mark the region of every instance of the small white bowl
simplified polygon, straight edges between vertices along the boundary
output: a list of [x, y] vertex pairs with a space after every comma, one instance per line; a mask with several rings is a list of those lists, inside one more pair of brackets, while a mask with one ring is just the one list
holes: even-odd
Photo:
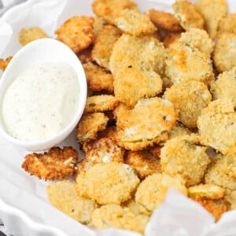
[[19, 74], [27, 69], [32, 65], [50, 62], [56, 63], [60, 62], [70, 64], [76, 73], [77, 73], [79, 82], [80, 89], [78, 110], [74, 115], [73, 120], [62, 130], [50, 138], [44, 141], [36, 142], [21, 141], [14, 138], [8, 134], [4, 127], [2, 120], [0, 118], [0, 135], [8, 141], [12, 143], [25, 148], [31, 151], [41, 151], [49, 148], [60, 143], [62, 141], [71, 133], [76, 126], [80, 119], [83, 113], [84, 108], [86, 103], [87, 93], [87, 85], [85, 73], [81, 63], [78, 58], [70, 48], [64, 44], [54, 39], [41, 39], [33, 42], [27, 45], [17, 52], [3, 74], [0, 83], [0, 104], [7, 88]]

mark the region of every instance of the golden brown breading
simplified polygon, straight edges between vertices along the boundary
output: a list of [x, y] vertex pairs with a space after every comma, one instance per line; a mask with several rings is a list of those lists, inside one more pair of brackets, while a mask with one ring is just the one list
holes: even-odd
[[236, 13], [230, 13], [232, 14], [228, 14], [226, 17], [222, 18], [219, 24], [218, 32], [227, 32], [236, 34]]
[[150, 19], [148, 15], [142, 13], [137, 10], [133, 9], [124, 9], [118, 17], [114, 19], [114, 21], [115, 25], [125, 33], [127, 33], [136, 36], [149, 35], [154, 33], [157, 29]]
[[209, 146], [223, 153], [223, 154], [231, 152], [235, 150], [236, 146], [236, 112], [234, 111], [234, 107], [233, 103], [229, 100], [219, 100], [214, 101], [209, 104], [207, 108], [203, 109], [198, 119], [198, 127], [201, 138], [201, 142], [205, 145]]
[[113, 47], [115, 43], [121, 35], [121, 33], [119, 29], [111, 25], [106, 25], [99, 31], [96, 38], [94, 47], [92, 51], [92, 57], [95, 62], [99, 65], [106, 68], [108, 71], [109, 69], [109, 64], [110, 58], [112, 51]]
[[97, 38], [97, 36], [103, 28], [103, 27], [107, 25], [108, 23], [104, 18], [95, 16], [94, 19], [94, 34]]
[[82, 64], [84, 64], [88, 63], [92, 61], [92, 57], [91, 52], [92, 52], [92, 48], [91, 46], [87, 48], [78, 53], [77, 55], [79, 58]]
[[58, 147], [54, 147], [49, 150], [49, 151], [42, 154], [33, 153], [31, 154], [26, 155], [25, 159], [22, 165], [22, 168], [30, 174], [36, 176], [41, 179], [48, 180], [60, 180], [67, 179], [71, 177], [76, 173], [77, 153], [72, 147], [63, 147], [65, 148], [61, 149]]
[[150, 211], [153, 211], [164, 201], [169, 189], [173, 188], [179, 191], [183, 194], [187, 195], [187, 190], [184, 184], [184, 183], [183, 179], [178, 176], [172, 177], [164, 173], [162, 174], [154, 174], [144, 179], [140, 184], [136, 192], [135, 197], [136, 202], [137, 202], [145, 207]]
[[178, 33], [183, 31], [182, 27], [180, 26], [179, 22], [176, 17], [172, 14], [167, 12], [161, 11], [159, 11], [155, 9], [150, 9], [148, 12], [150, 18], [153, 23], [159, 28], [166, 30], [170, 32]]
[[187, 186], [192, 186], [200, 183], [204, 176], [208, 166], [211, 161], [206, 152], [207, 148], [199, 145], [200, 140], [198, 136], [193, 135], [191, 136], [183, 136], [171, 139], [166, 142], [164, 146], [161, 150], [161, 164], [162, 170], [166, 173], [170, 175], [178, 175], [182, 176], [185, 180]]
[[231, 69], [236, 66], [236, 56], [235, 58], [236, 52], [236, 35], [232, 33], [228, 33], [226, 32], [219, 34], [216, 38], [216, 43], [215, 48], [213, 54], [213, 60], [216, 68], [218, 72], [223, 72]]
[[86, 102], [85, 112], [102, 112], [112, 110], [116, 109], [115, 108], [118, 104], [118, 100], [112, 95], [98, 95], [96, 96], [91, 96], [87, 98], [87, 104]]
[[224, 197], [225, 193], [225, 189], [216, 185], [210, 184], [202, 184], [194, 186], [193, 186], [188, 189], [188, 194], [189, 196], [194, 198], [197, 197], [211, 199], [221, 199]]
[[28, 28], [22, 28], [18, 35], [18, 39], [19, 43], [23, 46], [35, 40], [43, 38], [48, 38], [48, 36], [41, 28], [37, 27], [32, 27]]
[[176, 43], [168, 49], [168, 57], [166, 61], [166, 73], [169, 78], [173, 83], [177, 83], [181, 81], [194, 80], [201, 81], [207, 83], [212, 79], [213, 73], [212, 65], [209, 56], [204, 53], [200, 52], [197, 48], [193, 48], [189, 46], [182, 43]]
[[186, 30], [188, 30], [192, 28], [198, 28], [203, 29], [205, 24], [204, 20], [202, 16], [197, 9], [194, 4], [188, 1], [184, 1], [180, 0], [182, 1], [176, 1], [172, 6], [175, 12], [175, 15], [177, 19], [178, 19], [181, 26]]
[[119, 144], [129, 150], [138, 151], [136, 150], [141, 150], [148, 146], [152, 146], [154, 144], [167, 139], [167, 134], [175, 124], [176, 120], [176, 114], [172, 103], [166, 100], [156, 97], [154, 98], [146, 99], [142, 99], [137, 103], [133, 109], [129, 110], [123, 110], [122, 112], [118, 112], [117, 116], [118, 134], [118, 140]]
[[0, 70], [4, 71], [6, 69], [12, 58], [12, 56], [10, 56], [4, 59], [0, 59]]
[[99, 229], [103, 229], [112, 227], [135, 231], [139, 232], [143, 234], [145, 229], [145, 227], [149, 220], [149, 216], [148, 216], [144, 214], [136, 214], [132, 212], [129, 208], [120, 206], [115, 204], [110, 204], [102, 206], [94, 211], [92, 217], [92, 225], [98, 228]]
[[91, 45], [94, 41], [95, 37], [93, 31], [94, 18], [93, 17], [83, 16], [74, 16], [65, 21], [56, 31], [57, 39], [63, 42], [69, 46], [75, 53], [78, 53]]
[[213, 38], [216, 36], [219, 25], [221, 19], [226, 16], [228, 10], [227, 1], [225, 0], [197, 0], [196, 2], [196, 6], [198, 10], [204, 18], [205, 20], [206, 28], [211, 38]]
[[175, 138], [187, 135], [190, 135], [191, 134], [190, 130], [189, 130], [181, 124], [179, 123], [177, 123], [171, 130], [169, 133], [169, 139]]
[[108, 72], [103, 69], [103, 68], [96, 65], [90, 62], [89, 63], [83, 64], [83, 68], [84, 68], [88, 84], [88, 87], [93, 91], [102, 91], [104, 90], [109, 92], [113, 92], [114, 89], [113, 85], [114, 79], [111, 73]]
[[100, 204], [111, 204], [109, 203], [119, 204], [126, 201], [130, 199], [138, 184], [139, 184], [139, 180], [132, 168], [125, 164], [112, 162], [111, 163], [101, 164], [97, 164], [89, 169], [88, 169], [86, 173], [82, 175], [78, 175], [76, 180], [78, 185], [77, 186], [77, 190], [80, 196], [90, 198], [94, 200]]
[[131, 166], [136, 172], [138, 176], [142, 179], [152, 174], [156, 173], [160, 173], [161, 171], [160, 159], [153, 156], [149, 151], [143, 150], [145, 151], [136, 151], [138, 152], [129, 151], [125, 159], [125, 163]]
[[225, 197], [226, 201], [230, 204], [230, 210], [236, 210], [236, 191], [228, 191], [230, 190], [226, 191], [226, 195]]
[[204, 83], [197, 81], [192, 80], [194, 81], [185, 81], [175, 84], [170, 88], [165, 91], [164, 97], [173, 103], [176, 110], [179, 114], [179, 119], [186, 127], [191, 128], [196, 128], [197, 126], [197, 120], [203, 108], [207, 107], [210, 102], [212, 98], [212, 97], [207, 87]]
[[207, 199], [201, 198], [192, 198], [192, 200], [196, 201], [198, 203], [203, 206], [206, 210], [214, 216], [215, 220], [219, 220], [223, 214], [224, 213], [229, 209], [229, 207], [227, 203], [223, 200], [222, 199], [216, 200]]
[[97, 135], [98, 132], [103, 130], [106, 128], [109, 118], [103, 113], [98, 112], [96, 113], [90, 113], [83, 115], [78, 125], [77, 132], [77, 138], [81, 143], [86, 142], [90, 140], [96, 139]]
[[165, 47], [168, 48], [172, 46], [172, 44], [176, 43], [179, 39], [181, 36], [181, 34], [179, 33], [167, 33], [164, 37], [163, 42]]
[[76, 183], [74, 182], [65, 181], [61, 181], [56, 183], [48, 185], [47, 188], [48, 199], [52, 205], [66, 214], [78, 221], [84, 224], [89, 224], [91, 221], [92, 214], [94, 210], [95, 210], [97, 206], [95, 202], [92, 200], [80, 197], [78, 195], [76, 191]]
[[127, 9], [137, 9], [137, 7], [136, 3], [132, 0], [95, 0], [92, 5], [93, 12], [98, 16], [103, 18], [109, 22], [110, 23], [114, 23], [114, 19], [118, 17], [122, 11], [122, 10]]
[[136, 202], [135, 199], [132, 199], [122, 204], [123, 207], [126, 207], [132, 212], [136, 215], [140, 214], [149, 216], [151, 215], [151, 211], [150, 211], [142, 205]]

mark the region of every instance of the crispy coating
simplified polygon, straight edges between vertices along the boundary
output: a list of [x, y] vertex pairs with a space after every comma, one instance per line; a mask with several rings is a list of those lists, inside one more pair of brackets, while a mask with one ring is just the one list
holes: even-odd
[[145, 227], [149, 220], [149, 216], [148, 216], [144, 214], [136, 214], [132, 212], [129, 208], [120, 206], [115, 204], [110, 204], [102, 206], [94, 211], [92, 217], [92, 225], [99, 229], [103, 229], [112, 227], [125, 229], [128, 230], [136, 231], [143, 234], [145, 229]]
[[154, 174], [144, 179], [140, 184], [136, 192], [135, 197], [136, 202], [137, 202], [145, 207], [150, 211], [153, 211], [164, 201], [169, 189], [173, 188], [179, 191], [183, 194], [187, 195], [187, 190], [182, 179], [183, 178], [177, 177], [179, 176], [172, 177], [164, 173], [162, 174]]
[[148, 15], [142, 13], [137, 10], [133, 9], [126, 9], [121, 12], [121, 13], [114, 21], [115, 25], [125, 33], [127, 33], [135, 36], [139, 36], [153, 34], [157, 29], [150, 19]]
[[92, 47], [91, 46], [87, 48], [78, 53], [77, 55], [79, 58], [82, 64], [84, 64], [88, 63], [92, 61], [92, 54], [91, 56], [92, 51]]
[[236, 210], [236, 191], [226, 191], [226, 197], [225, 197], [227, 201], [230, 205], [230, 210]]
[[212, 97], [207, 87], [204, 83], [197, 81], [192, 80], [194, 81], [184, 81], [173, 85], [171, 88], [167, 89], [164, 96], [167, 99], [173, 103], [175, 108], [179, 114], [179, 119], [186, 127], [191, 128], [196, 128], [197, 126], [197, 120], [203, 108], [207, 107], [210, 102]]
[[138, 151], [136, 150], [141, 150], [148, 146], [152, 146], [153, 144], [158, 143], [163, 140], [166, 140], [167, 134], [175, 124], [176, 120], [176, 114], [173, 105], [167, 100], [166, 100], [157, 97], [153, 98], [147, 99], [142, 99], [137, 103], [133, 109], [129, 110], [124, 110], [118, 113], [117, 119], [118, 121], [117, 123], [119, 131], [118, 136], [119, 144], [129, 150]]
[[177, 123], [171, 130], [169, 133], [169, 139], [175, 138], [187, 135], [190, 135], [191, 134], [190, 130], [189, 130], [181, 124], [179, 123]]
[[168, 51], [169, 51], [168, 56], [166, 63], [166, 73], [170, 80], [174, 83], [179, 83], [180, 81], [195, 80], [201, 81], [207, 83], [212, 79], [213, 73], [212, 65], [208, 55], [199, 51], [197, 48], [193, 48], [189, 46], [182, 43], [175, 43], [173, 47], [170, 47]]
[[174, 176], [178, 175], [182, 176], [185, 180], [187, 186], [192, 186], [200, 183], [202, 180], [209, 164], [211, 161], [206, 152], [207, 148], [199, 145], [199, 141], [200, 141], [198, 136], [193, 135], [191, 136], [184, 136], [171, 139], [166, 142], [164, 146], [161, 150], [161, 164], [162, 170], [166, 173]]
[[196, 48], [200, 51], [210, 56], [213, 51], [214, 44], [212, 40], [209, 36], [205, 30], [194, 28], [193, 28], [188, 31], [184, 33], [182, 33], [179, 41], [182, 43], [183, 43], [190, 46], [191, 47]]
[[96, 65], [90, 62], [89, 63], [83, 64], [83, 68], [84, 68], [88, 84], [89, 88], [93, 91], [102, 91], [104, 90], [109, 92], [113, 92], [114, 88], [113, 85], [114, 79], [111, 73], [108, 72], [103, 69], [103, 68]]
[[161, 75], [164, 73], [166, 55], [166, 51], [162, 43], [161, 43], [154, 37], [149, 36], [143, 37], [137, 37], [129, 35], [123, 34], [117, 41], [114, 46], [110, 60], [110, 68], [114, 76], [120, 69], [130, 67], [130, 66], [140, 68], [144, 71], [154, 70], [156, 72]]
[[212, 82], [211, 85], [211, 91], [213, 95], [214, 99], [228, 99], [232, 101], [235, 107], [236, 107], [236, 92], [235, 94], [236, 88], [236, 67], [235, 67], [229, 71], [226, 71], [218, 76], [217, 80]]
[[93, 32], [94, 30], [94, 35], [97, 37], [100, 32], [103, 28], [103, 27], [107, 25], [108, 23], [104, 18], [95, 16], [94, 19], [94, 27]]
[[196, 2], [196, 6], [198, 10], [204, 18], [205, 19], [206, 27], [207, 30], [211, 38], [214, 38], [216, 35], [218, 30], [219, 24], [221, 19], [226, 16], [228, 10], [227, 1], [225, 0], [197, 0]]
[[226, 189], [233, 191], [235, 191], [236, 189], [236, 155], [234, 154], [230, 154], [232, 155], [222, 156], [215, 161], [211, 166], [208, 171], [205, 177], [205, 182], [208, 184], [214, 184]]
[[91, 222], [91, 220], [92, 214], [96, 207], [96, 203], [92, 200], [80, 197], [78, 195], [76, 191], [76, 183], [67, 181], [61, 181], [56, 183], [47, 185], [47, 189], [48, 199], [52, 205], [66, 214], [78, 221], [84, 224], [87, 224]]
[[83, 115], [78, 125], [77, 132], [77, 138], [79, 141], [80, 142], [86, 142], [90, 140], [96, 139], [97, 135], [98, 132], [103, 130], [106, 128], [109, 118], [103, 113], [97, 112], [95, 113], [90, 113]]
[[228, 33], [226, 32], [219, 34], [216, 38], [216, 43], [215, 48], [213, 54], [213, 60], [216, 68], [218, 72], [223, 72], [231, 69], [236, 66], [236, 56], [235, 58], [236, 52], [236, 35], [232, 33]]
[[219, 27], [218, 31], [221, 32], [227, 32], [236, 34], [236, 13], [230, 13], [232, 14], [228, 14], [226, 17], [222, 18], [219, 24]]
[[128, 209], [136, 215], [140, 214], [149, 216], [151, 215], [151, 211], [150, 211], [147, 209], [142, 205], [136, 202], [135, 199], [132, 199], [122, 204], [123, 208], [124, 207], [130, 208]]
[[130, 151], [128, 152], [126, 157], [125, 159], [125, 163], [131, 166], [136, 172], [138, 176], [142, 179], [146, 177], [155, 173], [160, 173], [161, 171], [160, 159], [153, 156], [150, 152], [145, 150], [146, 151], [136, 151], [138, 152]]
[[176, 17], [179, 21], [180, 25], [186, 30], [188, 30], [192, 28], [198, 28], [203, 29], [205, 24], [204, 19], [197, 9], [195, 5], [192, 3], [188, 1], [176, 1], [172, 6], [175, 12], [175, 15]]
[[12, 56], [10, 56], [4, 59], [0, 59], [0, 70], [4, 71], [6, 69], [12, 58]]
[[165, 47], [168, 48], [172, 46], [172, 45], [178, 41], [181, 36], [181, 34], [179, 33], [167, 33], [164, 37], [163, 42]]
[[75, 53], [78, 53], [91, 45], [94, 41], [95, 37], [93, 32], [93, 28], [94, 20], [92, 17], [84, 16], [74, 16], [65, 21], [56, 31], [57, 39], [68, 45]]
[[210, 184], [201, 184], [199, 185], [193, 186], [188, 189], [188, 195], [193, 198], [198, 198], [198, 197], [202, 198], [213, 199], [221, 199], [224, 197], [225, 193], [225, 189], [216, 185]]
[[31, 27], [29, 28], [25, 28], [21, 29], [21, 30], [18, 35], [18, 40], [21, 45], [24, 46], [29, 43], [35, 40], [43, 38], [48, 38], [48, 36], [41, 28], [37, 27]]
[[89, 169], [84, 175], [78, 175], [76, 180], [78, 185], [77, 186], [77, 190], [80, 196], [90, 198], [94, 200], [100, 204], [108, 204], [112, 203], [116, 204], [120, 204], [130, 199], [137, 186], [139, 183], [139, 179], [134, 172], [132, 168], [125, 164], [112, 162], [111, 163], [101, 164], [97, 164]]
[[115, 76], [114, 85], [114, 89], [115, 97], [121, 102], [129, 106], [133, 106], [137, 103], [139, 99], [144, 98], [152, 97], [157, 95], [158, 94], [162, 91], [162, 82], [161, 78], [156, 72], [152, 71], [143, 70], [139, 68], [131, 66], [130, 66], [120, 69], [119, 71]]
[[229, 100], [219, 100], [214, 101], [209, 104], [207, 108], [203, 109], [201, 114], [198, 119], [198, 126], [199, 132], [201, 136], [201, 142], [205, 145], [209, 146], [223, 153], [223, 154], [231, 152], [235, 149], [236, 145], [236, 113], [234, 112], [234, 108], [233, 103]]
[[201, 198], [191, 198], [195, 201], [201, 205], [210, 213], [214, 216], [215, 220], [219, 220], [221, 217], [229, 208], [228, 204], [223, 200], [222, 199], [216, 200], [207, 199]]
[[92, 57], [95, 62], [99, 65], [106, 68], [108, 71], [109, 69], [109, 64], [110, 58], [112, 51], [113, 47], [115, 43], [121, 35], [121, 33], [119, 29], [111, 25], [105, 25], [98, 33], [95, 42], [94, 47], [92, 51]]
[[56, 147], [52, 148], [47, 152], [40, 154], [34, 153], [26, 155], [25, 159], [22, 165], [22, 168], [30, 174], [36, 176], [41, 179], [48, 180], [60, 180], [67, 179], [71, 177], [76, 173], [77, 153], [72, 147], [65, 147], [61, 150], [59, 147]]
[[172, 14], [167, 12], [161, 11], [159, 11], [155, 9], [150, 9], [148, 12], [150, 18], [153, 23], [159, 28], [166, 30], [170, 32], [177, 33], [182, 32], [183, 30], [179, 23], [178, 19]]
[[118, 103], [117, 99], [112, 95], [99, 95], [95, 96], [91, 96], [87, 98], [87, 104], [86, 102], [85, 112], [102, 112], [107, 111], [114, 110]]
[[93, 13], [94, 11], [95, 15], [103, 18], [108, 21], [108, 22], [113, 24], [114, 23], [114, 19], [116, 19], [124, 9], [137, 9], [137, 7], [136, 3], [132, 0], [95, 0], [92, 5]]

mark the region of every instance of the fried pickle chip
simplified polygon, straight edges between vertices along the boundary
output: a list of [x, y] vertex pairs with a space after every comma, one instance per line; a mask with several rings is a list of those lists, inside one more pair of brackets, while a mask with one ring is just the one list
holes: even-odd
[[117, 123], [119, 131], [118, 132], [118, 140], [120, 145], [129, 150], [138, 151], [136, 150], [141, 150], [148, 146], [152, 146], [154, 144], [167, 139], [167, 134], [175, 124], [176, 120], [176, 114], [172, 103], [166, 100], [156, 97], [157, 98], [143, 99], [139, 100], [133, 109], [129, 110], [125, 110], [122, 112], [118, 113], [117, 119], [118, 121]]
[[94, 41], [95, 37], [93, 32], [93, 28], [94, 20], [92, 17], [84, 16], [74, 16], [65, 21], [56, 31], [57, 39], [68, 45], [75, 53], [78, 53], [91, 45]]
[[150, 152], [145, 150], [146, 151], [139, 151], [133, 152], [135, 151], [129, 151], [125, 159], [125, 163], [131, 166], [136, 172], [138, 176], [142, 179], [146, 177], [155, 173], [160, 173], [161, 171], [160, 159], [153, 156]]
[[112, 53], [110, 60], [110, 69], [115, 76], [120, 69], [129, 67], [131, 66], [136, 68], [140, 68], [144, 71], [154, 70], [156, 72], [161, 75], [164, 74], [166, 54], [166, 51], [162, 43], [161, 43], [155, 38], [150, 36], [142, 37], [137, 37], [129, 35], [124, 34], [117, 40], [113, 48]]
[[77, 138], [79, 141], [80, 142], [86, 142], [90, 140], [96, 139], [97, 135], [98, 132], [103, 130], [106, 128], [109, 118], [103, 113], [97, 112], [95, 113], [90, 113], [83, 115], [78, 125], [77, 132]]
[[0, 59], [0, 70], [4, 71], [7, 67], [12, 58], [12, 56], [10, 56], [4, 59]]
[[102, 112], [112, 110], [118, 105], [118, 102], [116, 98], [112, 95], [99, 95], [95, 96], [91, 96], [87, 98], [87, 104], [86, 102], [85, 112]]
[[100, 204], [111, 204], [109, 203], [119, 204], [126, 201], [130, 199], [138, 184], [139, 184], [139, 180], [132, 168], [125, 164], [112, 162], [111, 163], [101, 164], [97, 164], [89, 169], [84, 175], [78, 175], [76, 180], [78, 185], [77, 190], [80, 196], [90, 198], [94, 200]]
[[150, 216], [151, 214], [151, 212], [142, 205], [136, 202], [135, 199], [132, 199], [122, 204], [123, 207], [126, 207], [132, 212], [136, 215], [140, 214]]
[[78, 221], [84, 224], [87, 224], [91, 222], [92, 213], [96, 208], [97, 207], [96, 203], [92, 200], [80, 197], [78, 195], [76, 191], [76, 183], [67, 181], [61, 181], [56, 183], [47, 185], [47, 189], [48, 199], [52, 205], [66, 214]]
[[184, 136], [171, 139], [166, 142], [164, 146], [161, 150], [161, 166], [163, 171], [168, 174], [173, 176], [178, 175], [182, 176], [183, 179], [185, 179], [187, 187], [198, 184], [201, 182], [207, 169], [207, 168], [211, 161], [206, 152], [207, 148], [199, 145], [199, 141], [200, 141], [198, 136], [193, 135], [191, 136]]
[[231, 13], [230, 15], [229, 13], [226, 17], [222, 18], [219, 24], [219, 26], [218, 30], [220, 33], [223, 32], [227, 32], [236, 34], [236, 13]]
[[191, 134], [190, 130], [189, 130], [181, 124], [179, 123], [177, 123], [171, 130], [169, 133], [169, 139], [175, 138], [187, 135], [190, 135]]
[[179, 33], [167, 33], [164, 37], [163, 42], [165, 47], [168, 48], [172, 46], [172, 44], [176, 43], [179, 39], [181, 36], [181, 34]]
[[236, 35], [232, 33], [220, 33], [216, 38], [216, 43], [215, 48], [213, 54], [213, 60], [216, 68], [218, 72], [223, 72], [231, 69], [236, 66], [236, 56], [235, 58], [236, 52]]
[[203, 108], [207, 107], [211, 100], [212, 96], [207, 87], [204, 83], [197, 81], [192, 80], [194, 81], [184, 81], [173, 85], [171, 88], [167, 89], [164, 95], [166, 99], [167, 99], [173, 103], [175, 108], [179, 114], [179, 119], [186, 127], [191, 128], [196, 128], [197, 126], [197, 120]]
[[114, 19], [117, 18], [124, 9], [137, 9], [137, 7], [136, 3], [132, 0], [95, 0], [92, 5], [93, 13], [94, 11], [95, 15], [103, 18], [110, 23], [114, 24]]
[[113, 47], [115, 43], [121, 35], [121, 31], [117, 28], [111, 25], [105, 25], [98, 33], [96, 39], [94, 47], [92, 51], [92, 57], [95, 62], [99, 65], [106, 68], [108, 71], [109, 69], [109, 64], [110, 58], [112, 51]]
[[230, 205], [230, 210], [236, 210], [236, 191], [226, 191], [226, 195], [225, 197], [227, 201]]
[[221, 19], [226, 16], [228, 10], [227, 1], [225, 0], [197, 0], [196, 2], [196, 6], [198, 10], [204, 18], [205, 19], [206, 27], [207, 30], [211, 38], [214, 38], [216, 35], [218, 30], [219, 24]]
[[96, 65], [91, 62], [85, 64], [83, 64], [83, 68], [84, 68], [88, 84], [88, 87], [93, 91], [104, 91], [113, 92], [114, 88], [113, 85], [114, 79], [111, 73], [108, 72], [101, 67], [100, 67]]
[[167, 12], [161, 11], [159, 11], [155, 9], [150, 9], [148, 12], [150, 18], [153, 23], [159, 28], [166, 30], [170, 32], [177, 33], [182, 32], [183, 30], [179, 23], [178, 19], [172, 14]]
[[108, 24], [106, 20], [104, 18], [95, 16], [94, 19], [94, 27], [93, 31], [95, 36], [97, 37], [100, 32], [103, 28], [104, 26]]
[[18, 35], [18, 39], [19, 43], [23, 46], [35, 40], [43, 38], [48, 38], [48, 36], [41, 28], [37, 27], [33, 27], [29, 28], [25, 28], [21, 29], [21, 30]]
[[205, 30], [194, 28], [193, 28], [188, 31], [184, 33], [182, 33], [179, 41], [182, 43], [183, 43], [190, 46], [191, 47], [196, 48], [200, 51], [207, 54], [209, 57], [213, 51], [214, 44], [212, 40], [209, 36]]
[[198, 119], [198, 127], [201, 138], [201, 142], [205, 145], [209, 146], [223, 153], [223, 154], [231, 152], [235, 149], [236, 145], [236, 112], [234, 112], [234, 108], [233, 103], [229, 100], [223, 100], [219, 99], [214, 101], [209, 104], [207, 108], [203, 109]]
[[150, 19], [148, 15], [142, 13], [137, 10], [133, 9], [124, 9], [118, 17], [114, 19], [114, 21], [115, 25], [125, 33], [127, 33], [135, 36], [139, 36], [153, 34], [157, 29]]
[[193, 186], [188, 189], [188, 195], [193, 198], [198, 198], [198, 197], [202, 198], [213, 199], [221, 199], [224, 197], [225, 193], [225, 189], [216, 185], [210, 184], [201, 184], [199, 185]]
[[65, 147], [61, 149], [57, 147], [53, 147], [49, 151], [42, 154], [33, 153], [26, 156], [22, 166], [23, 169], [30, 174], [36, 176], [41, 179], [48, 180], [60, 180], [67, 179], [71, 177], [76, 173], [77, 153], [72, 147]]
[[77, 55], [79, 58], [82, 64], [84, 64], [88, 63], [92, 61], [92, 54], [91, 56], [92, 51], [92, 47], [91, 46], [87, 48], [78, 53]]
[[175, 12], [175, 15], [177, 19], [178, 19], [181, 26], [186, 30], [188, 30], [192, 28], [198, 28], [203, 29], [205, 24], [204, 19], [194, 4], [188, 1], [176, 1], [172, 6]]
[[136, 214], [132, 212], [129, 208], [114, 204], [108, 204], [96, 209], [93, 213], [92, 218], [92, 225], [99, 229], [103, 229], [113, 227], [125, 229], [139, 232], [143, 234], [145, 229], [145, 227], [149, 220], [149, 216], [148, 216], [144, 214]]
[[212, 65], [209, 56], [201, 52], [196, 48], [191, 47], [182, 43], [175, 43], [174, 46], [169, 48], [168, 57], [166, 61], [166, 73], [169, 79], [174, 83], [178, 83], [182, 81], [193, 80], [201, 81], [207, 83], [212, 79], [213, 73]]
[[177, 176], [173, 177], [170, 176], [164, 173], [162, 174], [154, 174], [144, 179], [140, 184], [136, 192], [135, 197], [136, 202], [137, 202], [145, 207], [150, 211], [154, 211], [164, 200], [167, 194], [169, 189], [173, 188], [179, 191], [183, 194], [187, 195], [187, 190], [184, 184], [184, 182], [182, 178]]
[[217, 80], [212, 82], [211, 85], [211, 91], [213, 95], [214, 99], [228, 99], [232, 101], [234, 105], [235, 108], [236, 106], [236, 95], [235, 90], [236, 92], [236, 67], [234, 67], [234, 68], [228, 71], [226, 71], [218, 76]]
[[162, 90], [162, 82], [161, 78], [156, 72], [152, 71], [142, 70], [139, 68], [131, 66], [129, 66], [119, 70], [115, 76], [114, 85], [114, 89], [115, 97], [121, 102], [129, 106], [134, 106], [137, 102], [139, 99], [144, 98], [153, 97], [160, 93]]

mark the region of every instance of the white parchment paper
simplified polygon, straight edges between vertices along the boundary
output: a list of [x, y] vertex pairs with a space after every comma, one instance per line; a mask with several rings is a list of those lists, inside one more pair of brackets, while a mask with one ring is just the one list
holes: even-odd
[[[27, 214], [32, 220], [45, 225], [53, 226], [70, 236], [137, 236], [141, 234], [115, 229], [110, 229], [102, 231], [95, 231], [73, 220], [54, 208], [48, 203], [45, 192], [45, 183], [27, 175], [20, 167], [26, 151], [10, 144], [0, 138], [0, 198], [8, 204], [21, 210]], [[212, 216], [206, 210], [189, 199], [172, 190], [169, 194], [166, 200], [159, 209], [154, 212], [148, 225], [145, 232], [145, 236], [236, 236], [236, 212], [232, 211], [225, 214], [219, 222], [215, 224]], [[53, 38], [55, 29], [67, 18], [74, 15], [92, 15], [91, 6], [92, 0], [29, 0], [28, 2], [10, 10], [0, 19], [0, 57], [5, 57], [13, 54], [21, 48], [17, 39], [18, 32], [22, 27], [37, 26], [41, 27]], [[170, 11], [172, 0], [138, 0], [139, 7], [144, 11], [152, 7]], [[28, 236], [27, 226], [23, 225], [16, 227], [13, 222], [7, 224], [9, 231], [16, 236]], [[68, 145], [72, 145], [78, 149], [73, 133], [63, 144]], [[236, 11], [236, 1], [229, 1], [231, 11]], [[36, 235], [47, 235], [42, 233]], [[1, 217], [1, 208], [0, 210], [0, 219]], [[30, 236], [34, 236], [31, 232]]]

